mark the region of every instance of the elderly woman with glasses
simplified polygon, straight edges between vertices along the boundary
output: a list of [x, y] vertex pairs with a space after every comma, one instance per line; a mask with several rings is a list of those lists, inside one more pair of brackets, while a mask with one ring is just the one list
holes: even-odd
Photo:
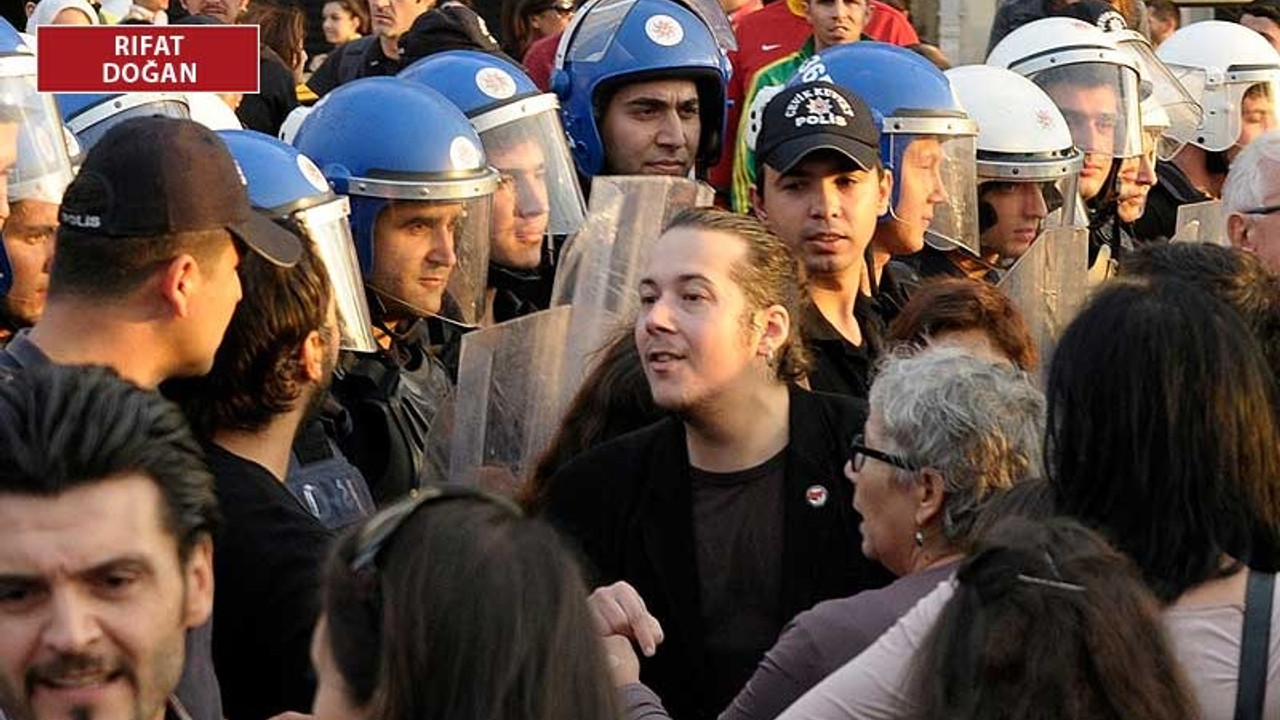
[[[956, 347], [932, 347], [913, 355], [891, 355], [870, 387], [870, 414], [863, 432], [851, 444], [844, 474], [855, 484], [854, 506], [862, 516], [863, 553], [900, 577], [887, 587], [821, 603], [794, 618], [736, 698], [719, 716], [721, 720], [772, 719], [823, 678], [863, 651], [920, 599], [949, 577], [976, 539], [976, 521], [990, 499], [1033, 475], [1040, 466], [1045, 400], [1028, 375], [1006, 364], [980, 359]], [[628, 718], [660, 716], [659, 699], [615, 668], [615, 682], [622, 686]]]

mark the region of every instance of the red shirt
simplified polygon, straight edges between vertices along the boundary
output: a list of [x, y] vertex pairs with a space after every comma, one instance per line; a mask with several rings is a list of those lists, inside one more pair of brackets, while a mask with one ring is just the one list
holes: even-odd
[[550, 92], [550, 76], [554, 67], [555, 56], [562, 33], [556, 34], [542, 38], [531, 44], [522, 61], [527, 73], [536, 85], [545, 92]]

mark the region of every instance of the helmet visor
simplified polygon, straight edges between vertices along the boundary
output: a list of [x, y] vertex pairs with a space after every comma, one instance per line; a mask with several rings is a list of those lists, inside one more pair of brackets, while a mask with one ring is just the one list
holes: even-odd
[[978, 234], [976, 158], [976, 135], [893, 135], [891, 141], [891, 157], [899, 158], [896, 175], [898, 186], [891, 212], [897, 218], [910, 226], [919, 222], [925, 226], [925, 241], [935, 248], [949, 250], [958, 247], [976, 255], [979, 251]]
[[576, 30], [572, 25], [566, 29], [559, 48], [563, 52], [571, 38], [573, 43], [568, 49], [568, 53], [564, 58], [564, 62], [596, 62], [603, 58], [612, 43], [615, 34], [622, 26], [622, 22], [637, 0], [602, 0], [596, 4], [583, 7], [575, 16]]
[[1141, 137], [1140, 98], [1137, 72], [1131, 67], [1109, 63], [1093, 63], [1085, 62], [1049, 68], [1036, 73], [1030, 78], [1049, 94], [1067, 121], [1076, 146], [1087, 153], [1119, 158], [1137, 155], [1141, 152]]
[[1074, 199], [1078, 176], [1073, 174], [1053, 180], [1023, 181], [995, 180], [984, 181], [979, 187], [981, 250], [984, 255], [996, 255], [1001, 263], [1005, 264], [1021, 256], [1042, 232], [1061, 227], [1074, 227]]
[[502, 175], [502, 184], [496, 192], [494, 225], [495, 243], [502, 242], [498, 236], [514, 235], [531, 242], [534, 237], [572, 234], [581, 227], [586, 213], [585, 204], [569, 149], [554, 106], [547, 110], [484, 130], [481, 137], [489, 164]]
[[109, 129], [126, 120], [138, 117], [162, 116], [172, 118], [189, 119], [191, 115], [186, 100], [173, 95], [156, 95], [154, 100], [130, 105], [129, 101], [135, 96], [123, 95], [117, 98], [106, 101], [69, 120], [69, 124], [85, 152], [92, 148]]
[[350, 207], [347, 197], [340, 197], [334, 200], [299, 211], [294, 216], [312, 242], [317, 254], [323, 262], [334, 293], [340, 330], [340, 347], [345, 350], [374, 353], [378, 347], [372, 333], [372, 324], [349, 222]]
[[1257, 134], [1276, 127], [1276, 101], [1280, 69], [1269, 67], [1252, 69], [1234, 68], [1224, 75], [1212, 77], [1200, 68], [1170, 66], [1171, 70], [1191, 94], [1199, 96], [1206, 111], [1200, 124], [1188, 134], [1184, 128], [1172, 128], [1166, 133], [1180, 143], [1191, 143], [1212, 152], [1227, 150], [1243, 140], [1245, 144]]
[[1124, 31], [1120, 41], [1120, 49], [1131, 57], [1139, 69], [1141, 100], [1145, 102], [1153, 101], [1159, 104], [1167, 116], [1167, 133], [1174, 137], [1187, 137], [1200, 125], [1203, 113], [1201, 106], [1176, 77], [1171, 69], [1157, 57], [1145, 37], [1134, 31]]
[[[57, 204], [61, 202], [63, 192], [73, 177], [72, 168], [63, 127], [52, 95], [35, 93], [34, 84], [23, 78], [2, 78], [0, 85], [0, 127], [11, 122], [17, 122], [16, 143], [16, 162], [12, 167], [8, 180], [8, 196], [11, 201], [34, 199]], [[28, 90], [20, 103], [8, 104], [7, 99]], [[0, 142], [4, 142], [4, 131], [0, 128]], [[0, 148], [0, 158], [7, 154], [4, 148]]]

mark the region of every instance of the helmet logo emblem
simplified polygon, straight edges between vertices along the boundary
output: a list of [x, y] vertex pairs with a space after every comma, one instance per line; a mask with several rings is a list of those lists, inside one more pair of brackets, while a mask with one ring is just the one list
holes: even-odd
[[305, 155], [299, 154], [296, 158], [297, 164], [300, 171], [304, 178], [319, 192], [326, 192], [330, 189], [327, 180], [317, 166]]
[[1042, 108], [1036, 111], [1036, 120], [1038, 124], [1042, 129], [1047, 130], [1051, 128], [1052, 124], [1052, 117], [1050, 113], [1047, 109]]
[[480, 151], [472, 141], [464, 136], [457, 136], [450, 143], [450, 160], [454, 170], [473, 170], [479, 168], [482, 163], [482, 157]]
[[659, 45], [666, 47], [677, 45], [683, 40], [684, 30], [680, 23], [673, 17], [659, 13], [648, 18], [645, 23], [645, 33], [650, 40]]
[[1127, 24], [1124, 18], [1120, 13], [1113, 10], [1108, 10], [1099, 15], [1096, 22], [1097, 26], [1103, 30], [1109, 32], [1127, 29]]
[[478, 71], [475, 76], [475, 82], [479, 90], [487, 96], [491, 98], [500, 100], [507, 99], [515, 95], [517, 88], [514, 80], [511, 75], [504, 70], [494, 67], [488, 67]]

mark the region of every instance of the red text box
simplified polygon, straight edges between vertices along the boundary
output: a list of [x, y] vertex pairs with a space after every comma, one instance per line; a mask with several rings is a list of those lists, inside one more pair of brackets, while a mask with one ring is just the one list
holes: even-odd
[[38, 90], [44, 92], [118, 93], [127, 92], [188, 92], [257, 93], [259, 89], [259, 28], [255, 25], [231, 26], [197, 25], [150, 26], [144, 25], [110, 26], [40, 26], [37, 31]]

